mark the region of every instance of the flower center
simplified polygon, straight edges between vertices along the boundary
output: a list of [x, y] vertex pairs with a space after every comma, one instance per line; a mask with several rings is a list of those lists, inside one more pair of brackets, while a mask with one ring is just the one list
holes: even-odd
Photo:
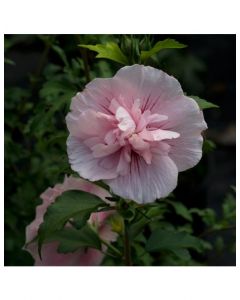
[[168, 139], [177, 138], [180, 136], [179, 133], [162, 129], [163, 122], [169, 118], [167, 116], [158, 114], [152, 114], [148, 109], [142, 113], [140, 106], [140, 100], [136, 99], [130, 111], [121, 106], [118, 107], [115, 114], [116, 119], [118, 122], [117, 126], [119, 130], [116, 131], [117, 135], [116, 138], [121, 146], [130, 146], [129, 149], [132, 150], [142, 156], [146, 163], [150, 165], [152, 158], [152, 153], [151, 148], [157, 143], [163, 140]]
[[110, 108], [115, 115], [115, 120], [109, 130], [104, 137], [104, 143], [100, 143], [96, 144], [91, 148], [93, 152], [94, 157], [103, 157], [121, 150], [123, 154], [123, 160], [129, 163], [131, 155], [131, 151], [133, 151], [142, 157], [147, 164], [151, 164], [153, 150], [161, 144], [163, 149], [163, 153], [168, 152], [170, 147], [162, 142], [163, 140], [167, 140], [180, 137], [180, 134], [176, 132], [163, 129], [164, 122], [169, 118], [165, 115], [157, 114], [152, 114], [150, 110], [141, 111], [140, 106], [140, 100], [136, 99], [133, 104], [131, 109], [127, 109], [121, 105], [113, 98]]

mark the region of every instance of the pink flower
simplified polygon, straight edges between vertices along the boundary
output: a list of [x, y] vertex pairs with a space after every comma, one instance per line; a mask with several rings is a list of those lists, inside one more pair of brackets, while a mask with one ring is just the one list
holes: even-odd
[[67, 124], [70, 134], [67, 141], [68, 154], [71, 167], [83, 177], [92, 181], [103, 180], [110, 186], [113, 192], [121, 197], [134, 200], [139, 203], [147, 203], [168, 195], [177, 185], [178, 172], [191, 168], [198, 163], [202, 155], [202, 145], [203, 139], [200, 133], [207, 128], [202, 112], [194, 100], [185, 96], [179, 83], [175, 78], [168, 75], [162, 71], [148, 66], [134, 65], [121, 68], [113, 78], [96, 79], [89, 83], [83, 92], [77, 94], [72, 100], [71, 111], [66, 118]]
[[[35, 260], [35, 265], [40, 266], [82, 266], [99, 265], [104, 257], [103, 253], [95, 249], [87, 249], [87, 251], [80, 250], [73, 253], [63, 254], [57, 252], [58, 242], [53, 242], [42, 245], [42, 261], [38, 254], [38, 249], [37, 242], [34, 242], [27, 245], [25, 249], [32, 255]], [[26, 243], [28, 243], [34, 239], [37, 235], [38, 229], [40, 225], [43, 221], [43, 217], [49, 205], [54, 202], [57, 197], [61, 195], [64, 191], [73, 190], [80, 190], [97, 195], [105, 201], [105, 197], [109, 197], [111, 196], [107, 191], [100, 187], [79, 178], [75, 178], [70, 176], [71, 177], [65, 177], [63, 184], [56, 184], [53, 188], [49, 188], [39, 196], [43, 199], [42, 204], [36, 207], [36, 218], [31, 224], [26, 227]], [[113, 212], [101, 212], [97, 213], [92, 213], [89, 222], [94, 224], [98, 227], [98, 231], [101, 238], [107, 241], [114, 241], [117, 237], [116, 233], [112, 232], [109, 224], [106, 224], [106, 221]], [[103, 247], [105, 251], [107, 249]]]

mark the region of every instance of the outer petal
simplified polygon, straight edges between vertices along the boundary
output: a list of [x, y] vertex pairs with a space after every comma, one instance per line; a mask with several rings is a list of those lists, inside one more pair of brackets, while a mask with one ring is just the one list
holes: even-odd
[[104, 180], [111, 188], [114, 193], [124, 198], [134, 200], [140, 204], [152, 202], [159, 198], [165, 197], [176, 187], [177, 183], [177, 178], [178, 170], [174, 162], [167, 156], [156, 154], [154, 154], [152, 165], [148, 165], [143, 159], [138, 156], [132, 157], [131, 165], [129, 174], [125, 176], [119, 176], [118, 178], [110, 180]]
[[84, 111], [88, 109], [91, 109], [105, 113], [110, 113], [109, 109], [110, 103], [113, 98], [111, 83], [112, 79], [104, 78], [96, 78], [86, 85], [86, 87], [83, 92], [79, 93], [74, 97], [72, 98], [71, 109], [73, 111]]
[[175, 78], [170, 76], [164, 72], [160, 70], [153, 68], [149, 66], [137, 65], [127, 66], [120, 69], [113, 78], [112, 87], [115, 97], [122, 95], [125, 100], [125, 107], [130, 109], [133, 104], [135, 99], [140, 99], [141, 103], [141, 109], [143, 110], [152, 109], [153, 106], [160, 101], [170, 99], [173, 101], [183, 94], [182, 88], [179, 83]]
[[67, 140], [67, 150], [70, 164], [73, 170], [79, 173], [81, 177], [94, 181], [102, 179], [108, 179], [115, 178], [117, 175], [116, 168], [117, 170], [117, 164], [119, 160], [119, 153], [115, 153], [106, 157], [102, 158], [94, 158], [92, 151], [88, 147], [83, 144], [83, 142], [75, 137], [69, 136]]
[[169, 154], [169, 157], [173, 159], [177, 166], [179, 171], [183, 171], [190, 168], [194, 166], [198, 163], [202, 156], [202, 145], [203, 139], [200, 132], [208, 128], [204, 120], [202, 111], [199, 108], [195, 101], [185, 96], [180, 98], [179, 102], [179, 106], [174, 105], [171, 103], [169, 103], [161, 109], [168, 111], [169, 118], [165, 123], [162, 128], [175, 131], [179, 133], [180, 137], [176, 139], [170, 140], [169, 139], [168, 143], [171, 147]]
[[172, 101], [166, 101], [158, 105], [162, 113], [167, 115], [169, 119], [165, 120], [160, 128], [165, 129], [176, 131], [181, 133], [180, 130], [184, 127], [184, 132], [189, 134], [194, 133], [200, 133], [207, 128], [207, 126], [204, 120], [202, 112], [196, 102], [192, 99], [185, 96], [183, 96], [178, 99], [179, 103], [177, 104]]
[[63, 184], [62, 187], [64, 191], [71, 190], [81, 190], [95, 195], [99, 197], [106, 202], [108, 202], [106, 199], [106, 197], [111, 197], [111, 194], [105, 189], [97, 185], [80, 178], [78, 178], [71, 176], [68, 177], [66, 176]]
[[108, 211], [104, 212], [92, 213], [89, 220], [89, 223], [96, 226], [98, 230], [98, 232], [101, 238], [106, 240], [109, 241], [115, 241], [117, 238], [117, 234], [111, 230], [111, 226], [105, 221], [113, 214], [112, 211]]
[[168, 143], [171, 147], [170, 151], [169, 152], [169, 157], [174, 161], [178, 168], [179, 173], [180, 172], [186, 170], [195, 166], [200, 160], [202, 156], [202, 147], [203, 139], [201, 135], [197, 135], [199, 136], [182, 136], [181, 135], [179, 139], [169, 141]]
[[37, 244], [35, 243], [30, 244], [27, 249], [35, 259], [35, 266], [92, 266], [99, 265], [102, 261], [104, 254], [99, 251], [95, 249], [88, 249], [85, 253], [83, 250], [77, 251], [73, 253], [63, 254], [57, 252], [58, 244], [57, 242], [51, 242], [53, 243], [44, 244], [42, 250], [42, 261], [39, 257]]
[[42, 205], [37, 206], [36, 211], [36, 215], [35, 219], [31, 224], [26, 227], [26, 241], [29, 242], [36, 236], [38, 229], [40, 225], [43, 221], [43, 217], [49, 205], [53, 203], [55, 200], [63, 191], [62, 185], [57, 185], [53, 188], [49, 188], [39, 196], [43, 199]]

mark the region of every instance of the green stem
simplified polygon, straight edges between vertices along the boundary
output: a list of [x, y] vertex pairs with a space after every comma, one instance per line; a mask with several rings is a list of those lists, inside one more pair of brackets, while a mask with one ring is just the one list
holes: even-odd
[[129, 238], [128, 225], [125, 219], [124, 226], [124, 258], [126, 266], [132, 266], [131, 251], [130, 239]]
[[119, 256], [122, 256], [121, 252], [115, 247], [106, 241], [102, 239], [101, 238], [101, 242], [105, 245], [115, 253]]

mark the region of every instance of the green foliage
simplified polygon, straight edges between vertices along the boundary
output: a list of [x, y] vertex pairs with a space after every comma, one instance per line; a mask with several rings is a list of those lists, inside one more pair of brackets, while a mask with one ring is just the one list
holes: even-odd
[[141, 61], [145, 62], [146, 60], [154, 55], [160, 51], [164, 49], [179, 49], [187, 47], [188, 46], [181, 43], [180, 43], [173, 39], [166, 39], [162, 41], [158, 41], [150, 50], [146, 51], [141, 51]]
[[63, 228], [66, 223], [72, 218], [86, 212], [92, 211], [92, 212], [96, 211], [101, 206], [106, 206], [106, 204], [98, 197], [88, 193], [81, 191], [68, 191], [59, 196], [53, 204], [49, 206], [45, 215], [44, 216], [44, 221], [39, 228], [38, 234], [39, 250], [40, 251], [44, 241]]
[[232, 222], [236, 221], [236, 196], [235, 198], [236, 191], [235, 187], [232, 187], [232, 191], [227, 194], [224, 200], [222, 207], [222, 215], [225, 221], [228, 222]]
[[89, 49], [98, 53], [97, 58], [105, 58], [119, 63], [124, 65], [128, 65], [128, 60], [119, 47], [117, 43], [113, 42], [107, 42], [106, 44], [88, 45], [82, 45], [84, 44], [79, 45], [80, 47]]
[[203, 143], [203, 152], [206, 153], [212, 152], [216, 147], [216, 145], [213, 141], [206, 139], [205, 139]]
[[195, 213], [202, 217], [203, 222], [208, 226], [211, 226], [215, 224], [216, 222], [216, 214], [214, 210], [210, 208], [202, 209], [193, 208], [189, 210], [191, 213]]
[[15, 64], [16, 63], [12, 60], [8, 58], [4, 58], [4, 63], [7, 64], [14, 66]]
[[133, 256], [137, 258], [136, 259], [135, 263], [136, 265], [145, 266], [151, 266], [153, 264], [154, 260], [150, 253], [148, 253], [142, 244], [143, 243], [135, 243], [132, 250], [133, 252]]
[[228, 193], [224, 199], [223, 203], [222, 204], [222, 211], [221, 216], [218, 217], [216, 213], [213, 209], [209, 208], [201, 209], [196, 208], [192, 208], [188, 211], [193, 215], [196, 214], [201, 217], [203, 222], [208, 226], [207, 233], [209, 232], [218, 231], [224, 230], [232, 227], [234, 229], [235, 224], [236, 220], [236, 199], [234, 195], [235, 192], [233, 187], [233, 191]]
[[192, 216], [188, 209], [180, 202], [175, 201], [167, 200], [167, 204], [168, 202], [175, 210], [176, 214], [180, 215], [181, 216], [187, 220], [191, 222], [192, 222]]
[[84, 224], [86, 225], [79, 230], [78, 230], [74, 228], [65, 228], [52, 234], [48, 240], [49, 241], [57, 241], [59, 242], [58, 251], [60, 253], [65, 253], [74, 252], [79, 249], [82, 248], [88, 247], [93, 248], [100, 250], [101, 250], [101, 241], [98, 236], [96, 232], [87, 224]]
[[[236, 199], [234, 195], [235, 191], [235, 187], [232, 187], [232, 191], [227, 194], [222, 204], [222, 211], [219, 217], [214, 210], [209, 208], [203, 209], [192, 208], [190, 211], [193, 215], [196, 214], [201, 217], [202, 221], [206, 224], [206, 229], [199, 236], [203, 238], [211, 236], [214, 240], [212, 250], [218, 253], [224, 253], [222, 251], [235, 252], [236, 244], [235, 245], [236, 234], [235, 230], [236, 224]], [[223, 235], [227, 230], [230, 233], [228, 238], [227, 245], [225, 244], [224, 235]]]
[[199, 252], [203, 252], [203, 245], [200, 239], [183, 232], [171, 231], [164, 230], [160, 228], [156, 228], [158, 229], [154, 230], [146, 244], [146, 250], [152, 252], [154, 252], [162, 250], [166, 250], [170, 251], [175, 250], [181, 250], [186, 248], [191, 249], [193, 249]]
[[71, 223], [74, 227], [74, 228], [79, 229], [81, 229], [86, 223], [89, 219], [92, 212], [92, 209], [89, 209], [82, 211], [78, 213], [78, 215], [72, 218]]
[[120, 38], [120, 46], [123, 52], [128, 58], [129, 65], [136, 64], [142, 64], [143, 62], [141, 58], [141, 54], [143, 51], [151, 48], [153, 40], [151, 35], [122, 35]]
[[136, 218], [135, 219], [132, 223], [129, 229], [129, 234], [131, 239], [134, 239], [143, 229], [146, 225], [154, 220], [158, 220], [163, 218], [164, 214], [165, 212], [166, 214], [166, 205], [163, 203], [158, 203], [160, 204], [156, 205], [149, 206], [145, 209], [144, 210], [140, 208], [137, 212]]
[[200, 98], [201, 97], [195, 96], [188, 96], [191, 98], [195, 100], [199, 106], [200, 109], [202, 110], [212, 108], [219, 108], [219, 106], [215, 104], [212, 103]]
[[124, 230], [124, 220], [121, 215], [117, 214], [114, 214], [114, 215], [110, 217], [109, 223], [111, 227], [111, 230], [119, 234], [123, 234]]

